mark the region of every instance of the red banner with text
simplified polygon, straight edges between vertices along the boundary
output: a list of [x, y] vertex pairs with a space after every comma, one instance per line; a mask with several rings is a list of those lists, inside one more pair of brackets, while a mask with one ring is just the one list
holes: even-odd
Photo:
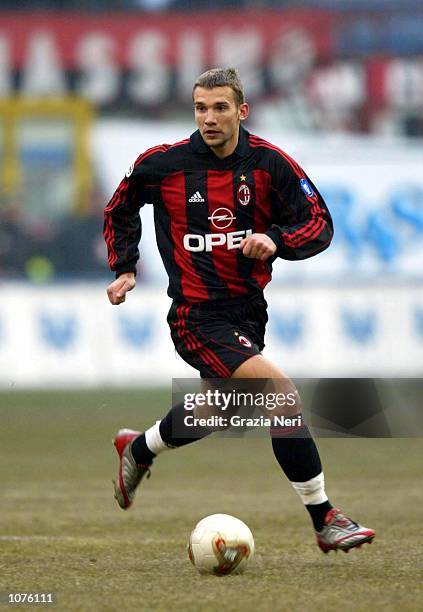
[[317, 64], [333, 55], [333, 28], [336, 17], [331, 13], [304, 11], [238, 11], [146, 14], [142, 13], [93, 14], [71, 13], [0, 13], [0, 97], [16, 94], [47, 96], [75, 94], [86, 97], [99, 106], [113, 105], [155, 107], [189, 99], [193, 80], [203, 71], [213, 66], [232, 65], [239, 67], [250, 99], [292, 88]]

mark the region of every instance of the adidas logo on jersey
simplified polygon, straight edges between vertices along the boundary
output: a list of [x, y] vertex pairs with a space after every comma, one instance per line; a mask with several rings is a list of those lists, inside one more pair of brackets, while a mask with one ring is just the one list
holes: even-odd
[[190, 203], [205, 202], [204, 198], [202, 196], [198, 190], [197, 192], [192, 195], [189, 199], [189, 201]]

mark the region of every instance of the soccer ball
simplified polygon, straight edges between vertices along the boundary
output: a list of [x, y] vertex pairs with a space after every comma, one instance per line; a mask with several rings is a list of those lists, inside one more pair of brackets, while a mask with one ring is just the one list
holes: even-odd
[[207, 574], [224, 575], [243, 572], [254, 554], [254, 541], [252, 533], [246, 524], [237, 518], [226, 514], [215, 514], [203, 518], [195, 527], [191, 533], [188, 544], [188, 550], [189, 558], [200, 574]]

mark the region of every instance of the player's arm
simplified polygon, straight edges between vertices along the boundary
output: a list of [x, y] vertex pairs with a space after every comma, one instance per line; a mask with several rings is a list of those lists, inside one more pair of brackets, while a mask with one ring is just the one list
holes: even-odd
[[136, 266], [139, 256], [138, 244], [141, 238], [142, 227], [139, 211], [145, 200], [145, 191], [143, 184], [142, 169], [135, 165], [135, 169], [126, 173], [104, 211], [104, 229], [103, 233], [108, 251], [108, 260], [110, 268], [116, 275], [115, 281], [110, 284], [107, 291], [110, 302], [115, 305], [124, 302], [126, 293], [135, 287]]
[[333, 236], [333, 223], [327, 207], [322, 197], [315, 186], [296, 162], [287, 156], [287, 159], [277, 158], [275, 164], [273, 189], [274, 209], [274, 223], [265, 233], [276, 245], [275, 255], [288, 260], [298, 260], [310, 257], [326, 249], [329, 245]]

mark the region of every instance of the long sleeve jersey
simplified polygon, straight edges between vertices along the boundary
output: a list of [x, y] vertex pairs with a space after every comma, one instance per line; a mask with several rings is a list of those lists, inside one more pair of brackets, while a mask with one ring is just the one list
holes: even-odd
[[[104, 236], [108, 247], [110, 268], [119, 275], [125, 272], [134, 272], [139, 255], [138, 246], [141, 236], [140, 208], [146, 203], [152, 203], [158, 248], [169, 278], [168, 295], [179, 303], [229, 301], [251, 296], [262, 291], [271, 278], [272, 264], [277, 257], [290, 260], [306, 259], [326, 249], [330, 243], [333, 233], [332, 221], [325, 203], [315, 186], [296, 162], [276, 146], [248, 132], [241, 127], [237, 147], [230, 156], [219, 159], [206, 144], [198, 130], [186, 140], [170, 145], [166, 144], [153, 147], [140, 155], [121, 182], [105, 210]], [[277, 245], [276, 254], [265, 262], [245, 257], [239, 248], [242, 238], [257, 232], [267, 234]]]

